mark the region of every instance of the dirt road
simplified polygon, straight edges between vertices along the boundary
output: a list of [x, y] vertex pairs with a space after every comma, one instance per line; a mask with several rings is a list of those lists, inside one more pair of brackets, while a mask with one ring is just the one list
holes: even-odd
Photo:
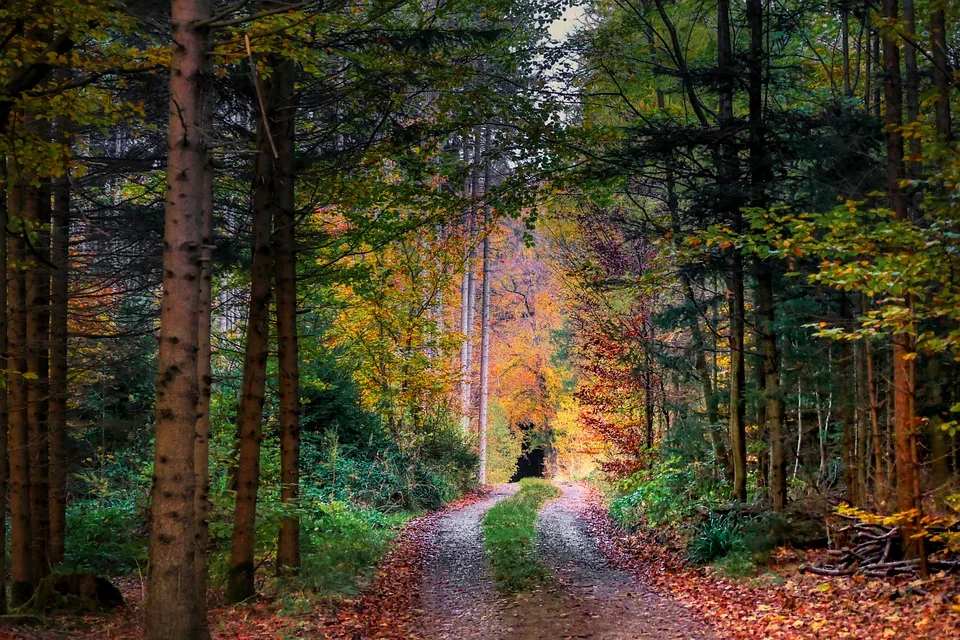
[[519, 640], [579, 638], [606, 640], [716, 640], [715, 636], [690, 616], [690, 612], [669, 598], [657, 594], [631, 576], [608, 565], [596, 545], [585, 520], [587, 489], [579, 484], [563, 484], [561, 496], [545, 505], [538, 518], [538, 559], [553, 569], [553, 576], [540, 590], [516, 595], [498, 594], [483, 559], [481, 524], [484, 513], [498, 501], [517, 491], [514, 485], [497, 486], [488, 498], [443, 516], [434, 532], [426, 557], [421, 634], [429, 640]]

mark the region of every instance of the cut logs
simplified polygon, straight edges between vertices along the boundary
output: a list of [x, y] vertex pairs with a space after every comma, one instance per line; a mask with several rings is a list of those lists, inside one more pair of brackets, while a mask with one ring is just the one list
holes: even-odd
[[[904, 547], [900, 528], [860, 522], [853, 522], [837, 530], [835, 539], [847, 543], [842, 548], [828, 550], [826, 561], [818, 564], [802, 564], [798, 571], [827, 576], [840, 576], [858, 574], [874, 577], [886, 577], [920, 573], [921, 560], [904, 558]], [[960, 557], [946, 555], [945, 549], [938, 548], [936, 544], [930, 544], [931, 553], [943, 552], [927, 561], [929, 570], [950, 572], [960, 570]], [[942, 532], [927, 532], [933, 534]]]

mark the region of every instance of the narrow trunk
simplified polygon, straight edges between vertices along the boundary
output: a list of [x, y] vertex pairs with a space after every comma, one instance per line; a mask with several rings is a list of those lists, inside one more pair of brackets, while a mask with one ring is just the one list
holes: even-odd
[[[0, 387], [0, 531], [5, 532], [0, 538], [0, 616], [7, 612], [6, 584], [6, 545], [8, 461], [7, 449], [8, 441], [8, 383]], [[7, 268], [7, 230], [8, 226], [7, 205], [7, 190], [0, 180], [0, 367], [4, 372], [8, 372], [8, 343], [7, 339], [8, 323], [7, 292], [8, 277]], [[0, 158], [4, 163], [1, 168], [5, 171], [5, 160]]]
[[[708, 423], [709, 437], [714, 453], [715, 460], [723, 476], [728, 482], [732, 481], [732, 470], [723, 439], [721, 429], [718, 399], [714, 392], [712, 372], [706, 357], [706, 345], [699, 324], [698, 316], [694, 315], [690, 325], [692, 347], [694, 351], [695, 367], [700, 383]], [[683, 278], [686, 294], [691, 304], [696, 307], [696, 302], [691, 281], [685, 274]]]
[[272, 129], [287, 105], [281, 104], [276, 72], [283, 63], [277, 56], [271, 54], [269, 65], [275, 72], [265, 79], [254, 76], [254, 81], [265, 100], [264, 111], [258, 120], [257, 133], [258, 158], [252, 189], [253, 213], [251, 247], [252, 254], [250, 296], [244, 363], [237, 415], [238, 459], [236, 470], [236, 496], [226, 601], [232, 603], [240, 602], [255, 595], [254, 575], [255, 571], [256, 511], [259, 483], [259, 464], [269, 338], [269, 317], [273, 264], [271, 252], [272, 226], [281, 195], [277, 163], [271, 141]]
[[8, 449], [9, 483], [8, 494], [11, 522], [11, 568], [10, 603], [13, 608], [29, 601], [33, 588], [31, 544], [32, 539], [31, 526], [29, 453], [28, 448], [29, 437], [27, 417], [27, 374], [26, 290], [24, 266], [26, 250], [23, 228], [25, 190], [15, 171], [11, 170], [8, 216], [10, 232], [8, 236], [8, 372]]
[[869, 471], [869, 456], [868, 417], [869, 392], [867, 386], [865, 340], [860, 340], [855, 348], [856, 401], [857, 408], [855, 412], [857, 429], [856, 446], [857, 455], [856, 466], [856, 472], [860, 498], [862, 505], [868, 501], [869, 491], [868, 475]]
[[[919, 100], [920, 82], [917, 59], [917, 50], [913, 43], [916, 38], [916, 33], [914, 9], [914, 0], [903, 0], [904, 46], [904, 61], [906, 120], [908, 127], [918, 122], [920, 110]], [[920, 158], [922, 151], [919, 132], [915, 132], [909, 138], [910, 157], [907, 163], [909, 177], [916, 178], [921, 175]], [[919, 216], [919, 211], [914, 213]]]
[[[465, 215], [464, 224], [466, 249], [464, 269], [461, 284], [461, 307], [460, 330], [464, 337], [464, 341], [461, 345], [460, 368], [460, 404], [462, 431], [466, 435], [470, 432], [471, 412], [471, 387], [470, 380], [472, 373], [472, 349], [473, 327], [471, 322], [472, 310], [471, 286], [474, 255], [473, 244], [475, 232], [474, 225], [473, 209], [471, 205]], [[463, 136], [463, 160], [468, 167], [470, 163], [470, 148], [468, 136]], [[464, 189], [468, 197], [473, 197], [473, 172], [471, 169], [470, 178], [465, 182]]]
[[[871, 428], [874, 469], [874, 479], [873, 490], [874, 498], [881, 507], [885, 507], [888, 487], [886, 481], [884, 449], [883, 445], [879, 413], [879, 406], [873, 349], [870, 341], [867, 337], [864, 342], [865, 379], [864, 383], [866, 387], [868, 407]], [[866, 297], [861, 297], [861, 311], [865, 314], [867, 310]]]
[[[299, 495], [300, 426], [299, 352], [297, 322], [296, 223], [294, 148], [295, 135], [294, 70], [291, 62], [283, 62], [275, 72], [278, 107], [277, 120], [273, 131], [277, 146], [278, 157], [277, 161], [278, 205], [274, 245], [276, 265], [276, 317], [278, 352], [278, 370], [281, 465], [281, 503], [295, 508]], [[296, 571], [300, 565], [300, 521], [295, 515], [281, 519], [277, 544], [277, 571]]]
[[[914, 328], [905, 327], [893, 336], [893, 386], [895, 457], [897, 480], [897, 509], [902, 512], [922, 508], [917, 498], [918, 474], [914, 459], [916, 420], [914, 402]], [[887, 31], [884, 36], [883, 58], [885, 77], [884, 85], [888, 190], [892, 208], [898, 221], [908, 221], [907, 202], [901, 190], [901, 183], [904, 178], [902, 123], [902, 98], [900, 68], [900, 49], [897, 35]], [[915, 525], [904, 526], [905, 537], [912, 541], [909, 546], [910, 555], [923, 559], [923, 540], [910, 537]], [[890, 23], [897, 23], [899, 7], [897, 0], [883, 0], [883, 18]]]
[[49, 531], [48, 459], [47, 418], [48, 377], [47, 372], [49, 336], [49, 271], [46, 266], [47, 254], [46, 247], [49, 237], [47, 232], [50, 216], [50, 194], [47, 180], [39, 186], [30, 185], [25, 188], [24, 214], [28, 243], [25, 259], [27, 370], [27, 416], [30, 460], [31, 548], [34, 584], [50, 572], [47, 554]]
[[947, 53], [946, 24], [946, 16], [943, 4], [933, 3], [930, 18], [931, 47], [933, 62], [933, 83], [937, 93], [936, 112], [936, 131], [941, 141], [947, 141], [952, 138], [951, 123], [951, 96], [952, 72]]
[[[486, 484], [487, 460], [487, 416], [489, 385], [489, 355], [491, 335], [490, 317], [491, 293], [491, 254], [490, 237], [491, 207], [486, 201], [489, 194], [491, 175], [490, 160], [485, 158], [483, 186], [484, 203], [482, 263], [481, 339], [480, 373], [479, 426], [479, 454], [480, 458], [479, 475], [480, 484]], [[486, 153], [490, 153], [490, 129], [486, 126], [484, 134]]]
[[[842, 456], [844, 468], [845, 498], [851, 505], [861, 505], [861, 497], [856, 473], [857, 463], [853, 368], [853, 353], [849, 341], [840, 341], [840, 356], [838, 364], [839, 386], [839, 416], [841, 427]], [[840, 319], [846, 326], [852, 322], [852, 314], [846, 292], [840, 292]]]
[[51, 243], [51, 263], [53, 267], [50, 304], [50, 365], [49, 388], [49, 507], [50, 529], [49, 552], [51, 564], [62, 562], [64, 558], [66, 490], [67, 475], [65, 450], [67, 426], [67, 395], [68, 362], [67, 358], [70, 213], [70, 188], [69, 179], [65, 177], [58, 180], [55, 186]]
[[173, 45], [171, 61], [167, 169], [167, 191], [163, 253], [163, 279], [155, 410], [156, 436], [151, 508], [150, 552], [144, 629], [147, 640], [178, 638], [189, 640], [204, 637], [203, 611], [197, 605], [195, 490], [195, 447], [198, 395], [198, 361], [199, 289], [201, 254], [201, 221], [208, 164], [203, 129], [205, 111], [207, 58], [210, 46], [209, 29], [200, 25], [211, 16], [209, 0], [173, 0], [171, 14]]
[[196, 548], [195, 564], [197, 596], [196, 604], [201, 613], [201, 620], [205, 623], [207, 580], [208, 569], [207, 550], [209, 543], [209, 518], [210, 508], [209, 485], [209, 444], [211, 420], [210, 403], [212, 388], [211, 360], [212, 356], [211, 334], [212, 304], [213, 217], [213, 154], [208, 152], [206, 160], [207, 164], [204, 175], [203, 200], [200, 223], [201, 255], [198, 303], [198, 351], [197, 370], [198, 392], [196, 424], [196, 438], [194, 444]]
[[[747, 494], [746, 434], [744, 420], [744, 387], [745, 383], [744, 358], [744, 271], [742, 254], [738, 248], [731, 250], [728, 286], [729, 291], [730, 343], [731, 360], [730, 371], [730, 426], [734, 476], [732, 495], [737, 501], [746, 501]], [[724, 135], [721, 173], [723, 182], [729, 187], [738, 180], [733, 125], [733, 80], [734, 76], [731, 37], [729, 0], [718, 0], [718, 72], [720, 76], [720, 128]], [[732, 217], [734, 233], [740, 233], [742, 225], [742, 216], [739, 202], [730, 201], [723, 204], [722, 209]]]
[[762, 331], [762, 343], [766, 421], [770, 442], [770, 496], [775, 511], [782, 511], [787, 504], [787, 463], [784, 424], [784, 406], [780, 386], [780, 361], [776, 334], [774, 330], [775, 314], [773, 277], [769, 265], [761, 263], [757, 275], [758, 297]]

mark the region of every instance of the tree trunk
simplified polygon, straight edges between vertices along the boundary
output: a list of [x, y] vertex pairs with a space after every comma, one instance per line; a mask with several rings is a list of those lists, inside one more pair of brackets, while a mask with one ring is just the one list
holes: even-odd
[[[5, 532], [0, 538], [0, 615], [5, 614], [7, 610], [6, 585], [6, 539], [7, 523], [6, 516], [8, 472], [8, 456], [7, 452], [9, 419], [8, 410], [8, 390], [10, 375], [5, 373], [7, 383], [0, 387], [0, 531]], [[7, 212], [7, 187], [0, 182], [0, 367], [4, 372], [8, 372], [8, 343], [7, 339], [8, 323], [7, 292], [8, 277], [7, 240], [8, 217]], [[0, 169], [5, 170], [6, 159], [0, 158], [4, 163]]]
[[[712, 382], [713, 376], [706, 358], [706, 346], [697, 316], [695, 314], [690, 325], [692, 347], [694, 351], [695, 367], [700, 383], [708, 423], [709, 435], [716, 462], [723, 476], [728, 482], [732, 481], [732, 470], [724, 442], [722, 438], [718, 400], [715, 394]], [[683, 278], [686, 294], [692, 305], [697, 305], [689, 275], [684, 275]]]
[[30, 478], [28, 445], [29, 439], [27, 415], [26, 300], [24, 264], [26, 249], [23, 230], [25, 189], [11, 162], [9, 176], [8, 224], [11, 231], [8, 236], [8, 293], [8, 451], [9, 481], [8, 494], [11, 522], [10, 604], [13, 608], [29, 601], [33, 588], [31, 542]]
[[931, 47], [933, 62], [933, 83], [938, 95], [936, 104], [935, 117], [936, 131], [941, 141], [948, 141], [952, 138], [951, 123], [951, 98], [952, 72], [947, 53], [946, 24], [946, 16], [943, 4], [933, 3], [930, 18]]
[[[918, 122], [920, 111], [919, 99], [920, 81], [917, 59], [917, 50], [913, 43], [916, 38], [916, 33], [914, 9], [914, 0], [903, 0], [904, 43], [904, 55], [906, 122], [908, 126]], [[907, 164], [909, 176], [916, 179], [921, 175], [920, 156], [922, 152], [920, 135], [916, 131], [909, 139], [910, 158]], [[914, 215], [920, 215], [918, 210]]]
[[[479, 454], [480, 458], [479, 481], [481, 485], [486, 483], [487, 467], [487, 416], [489, 385], [489, 355], [491, 335], [490, 317], [491, 309], [491, 245], [490, 241], [491, 207], [486, 201], [489, 193], [491, 176], [491, 168], [489, 159], [484, 159], [483, 193], [484, 197], [484, 214], [482, 260], [481, 341], [480, 368], [479, 434]], [[490, 128], [486, 127], [484, 132], [485, 152], [490, 153]]]
[[[472, 204], [466, 213], [464, 222], [466, 250], [464, 269], [461, 284], [461, 315], [460, 330], [464, 337], [464, 341], [461, 345], [460, 366], [460, 400], [461, 422], [464, 435], [470, 432], [471, 412], [472, 342], [473, 337], [472, 310], [473, 301], [471, 284], [474, 256], [473, 242], [475, 234], [474, 214]], [[468, 197], [475, 196], [474, 173], [471, 169], [470, 177], [465, 184]], [[469, 137], [463, 136], [464, 161], [469, 167], [470, 149]]]
[[787, 503], [787, 462], [784, 425], [784, 405], [780, 385], [780, 365], [779, 352], [774, 325], [775, 319], [774, 292], [772, 272], [769, 265], [760, 263], [757, 277], [758, 285], [759, 309], [761, 318], [764, 383], [764, 392], [766, 407], [766, 420], [770, 441], [770, 494], [774, 510], [782, 511]]
[[[849, 341], [840, 341], [840, 356], [838, 364], [839, 386], [839, 415], [841, 426], [842, 455], [844, 467], [845, 497], [848, 502], [853, 505], [861, 505], [861, 498], [857, 476], [857, 462], [854, 394], [854, 382], [852, 366], [853, 355], [851, 346]], [[840, 317], [846, 326], [852, 321], [852, 314], [846, 292], [840, 292]]]
[[[731, 360], [730, 371], [730, 426], [734, 476], [732, 495], [737, 501], [746, 501], [747, 494], [746, 434], [744, 420], [744, 388], [745, 384], [744, 339], [744, 278], [743, 257], [738, 247], [731, 250], [728, 286], [729, 291], [730, 343]], [[736, 182], [737, 178], [733, 110], [733, 59], [730, 30], [730, 0], [718, 0], [718, 72], [720, 76], [720, 128], [724, 135], [721, 174], [725, 177], [721, 180], [728, 185]], [[740, 233], [742, 225], [742, 216], [739, 202], [731, 201], [724, 204], [721, 208], [732, 216], [734, 233]]]
[[[212, 389], [212, 378], [211, 361], [212, 355], [211, 332], [212, 310], [212, 265], [214, 245], [213, 228], [213, 187], [214, 169], [212, 152], [207, 152], [202, 198], [203, 200], [200, 223], [201, 250], [200, 255], [200, 275], [198, 301], [198, 349], [197, 372], [198, 391], [197, 402], [196, 435], [194, 444], [196, 548], [195, 560], [196, 586], [196, 604], [202, 624], [206, 627], [206, 595], [207, 589], [210, 499], [209, 494], [209, 445], [211, 421], [210, 404]], [[212, 124], [211, 112], [206, 119], [208, 132]], [[208, 103], [207, 107], [212, 113], [212, 104]]]
[[27, 301], [26, 326], [27, 352], [27, 419], [29, 436], [31, 524], [32, 541], [31, 548], [34, 586], [50, 571], [47, 553], [49, 533], [48, 452], [47, 424], [49, 320], [49, 271], [46, 265], [49, 239], [50, 201], [49, 181], [43, 180], [40, 186], [29, 185], [25, 189], [24, 221], [29, 237], [25, 260], [25, 282]]
[[252, 189], [253, 211], [251, 249], [252, 254], [250, 300], [243, 372], [237, 416], [237, 429], [239, 448], [236, 476], [237, 484], [227, 594], [227, 602], [238, 603], [255, 595], [254, 574], [255, 570], [256, 510], [259, 482], [259, 464], [269, 338], [269, 317], [273, 264], [271, 252], [272, 225], [279, 202], [281, 186], [272, 140], [272, 128], [287, 107], [281, 102], [276, 73], [283, 61], [275, 55], [270, 55], [268, 64], [273, 71], [269, 78], [263, 79], [255, 75], [254, 81], [265, 100], [264, 111], [258, 120], [257, 135], [258, 160]]
[[63, 176], [55, 185], [51, 242], [51, 264], [53, 268], [51, 282], [50, 313], [50, 365], [49, 388], [49, 510], [50, 528], [49, 553], [51, 565], [62, 562], [64, 558], [67, 468], [66, 459], [68, 353], [67, 349], [68, 327], [69, 248], [70, 230], [70, 202], [71, 194], [69, 178]]
[[[281, 502], [292, 508], [296, 506], [299, 495], [300, 421], [301, 411], [299, 393], [299, 355], [297, 322], [296, 223], [294, 148], [296, 117], [294, 98], [294, 69], [292, 63], [285, 61], [275, 71], [275, 78], [279, 113], [273, 131], [278, 153], [276, 172], [279, 205], [276, 214], [274, 245], [276, 265], [276, 317], [278, 352], [279, 415], [280, 423]], [[300, 522], [297, 516], [282, 518], [278, 534], [277, 559], [277, 571], [296, 571], [300, 565]]]
[[151, 500], [150, 555], [144, 630], [147, 640], [203, 638], [205, 626], [197, 603], [195, 489], [195, 442], [199, 391], [198, 376], [199, 283], [201, 274], [201, 225], [209, 165], [203, 132], [208, 64], [207, 57], [210, 47], [209, 28], [201, 25], [211, 14], [209, 0], [173, 0], [171, 16], [173, 44], [171, 61], [167, 181], [163, 261], [163, 280], [157, 378], [155, 462]]
[[[895, 457], [897, 480], [897, 506], [899, 511], [906, 512], [921, 508], [917, 497], [918, 473], [914, 460], [916, 418], [914, 403], [915, 382], [914, 351], [914, 328], [907, 325], [893, 335], [893, 386]], [[902, 93], [901, 89], [899, 36], [887, 31], [884, 36], [883, 60], [885, 76], [884, 84], [888, 191], [896, 220], [905, 221], [909, 220], [906, 200], [901, 190], [901, 182], [904, 178], [902, 123]], [[916, 523], [904, 527], [905, 539], [911, 540], [908, 551], [912, 556], [923, 558], [923, 540], [911, 538]], [[883, 0], [883, 16], [886, 21], [896, 24], [899, 8], [897, 0]]]

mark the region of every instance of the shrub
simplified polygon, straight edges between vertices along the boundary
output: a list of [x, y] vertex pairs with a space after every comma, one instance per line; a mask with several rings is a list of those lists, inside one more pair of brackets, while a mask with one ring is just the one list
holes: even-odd
[[732, 552], [743, 540], [743, 527], [737, 512], [732, 511], [725, 514], [710, 513], [706, 521], [695, 528], [688, 542], [687, 549], [687, 557], [693, 562], [699, 564], [705, 564], [726, 556]]
[[148, 545], [144, 514], [139, 513], [134, 498], [115, 500], [107, 505], [94, 501], [78, 501], [68, 506], [66, 517], [66, 531], [64, 567], [76, 571], [87, 570], [101, 575], [114, 576], [135, 573], [139, 570], [145, 571]]

